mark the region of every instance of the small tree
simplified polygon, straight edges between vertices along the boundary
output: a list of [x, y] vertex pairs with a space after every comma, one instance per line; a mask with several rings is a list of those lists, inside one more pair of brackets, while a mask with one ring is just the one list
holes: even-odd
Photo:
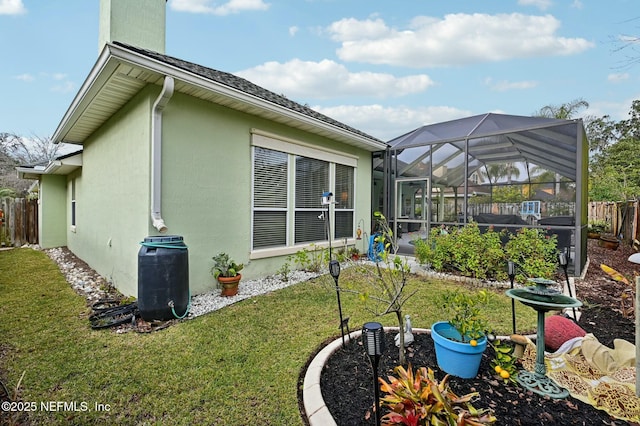
[[398, 323], [400, 339], [399, 344], [399, 364], [405, 364], [404, 337], [404, 317], [402, 311], [402, 307], [415, 291], [408, 294], [404, 292], [410, 269], [406, 261], [396, 254], [397, 248], [393, 239], [393, 234], [384, 215], [379, 212], [375, 212], [374, 217], [379, 234], [373, 239], [376, 245], [381, 244], [384, 248], [375, 262], [375, 267], [373, 268], [362, 265], [355, 266], [362, 275], [366, 276], [369, 290], [364, 292], [350, 289], [341, 289], [348, 292], [356, 292], [367, 305], [367, 309], [378, 317], [395, 312]]

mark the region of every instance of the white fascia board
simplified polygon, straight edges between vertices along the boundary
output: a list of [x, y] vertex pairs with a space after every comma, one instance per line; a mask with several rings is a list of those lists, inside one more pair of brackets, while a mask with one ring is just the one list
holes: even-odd
[[106, 45], [75, 97], [62, 118], [51, 139], [53, 143], [57, 143], [64, 142], [64, 137], [79, 118], [84, 110], [92, 100], [102, 86], [111, 76], [113, 72], [117, 69], [117, 65], [116, 61], [111, 61], [111, 54], [109, 49], [109, 45]]
[[30, 167], [16, 167], [17, 175], [18, 179], [39, 179], [43, 172], [39, 172], [34, 169], [36, 168]]

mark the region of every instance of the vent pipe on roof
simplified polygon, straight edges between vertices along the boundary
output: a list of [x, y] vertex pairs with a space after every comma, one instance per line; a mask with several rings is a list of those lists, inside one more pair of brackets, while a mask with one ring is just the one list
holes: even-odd
[[174, 91], [174, 78], [165, 75], [163, 88], [159, 96], [153, 105], [152, 114], [151, 139], [151, 217], [153, 226], [161, 233], [166, 233], [167, 228], [161, 215], [161, 202], [162, 152], [162, 113], [172, 96]]

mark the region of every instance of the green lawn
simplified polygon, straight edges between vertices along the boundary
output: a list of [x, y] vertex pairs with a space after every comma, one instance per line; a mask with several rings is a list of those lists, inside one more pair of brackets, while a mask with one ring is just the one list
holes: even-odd
[[[117, 334], [111, 330], [91, 330], [88, 320], [89, 310], [84, 299], [72, 290], [55, 264], [42, 252], [26, 249], [0, 250], [0, 378], [12, 391], [24, 372], [19, 397], [25, 402], [35, 402], [38, 409], [29, 415], [33, 424], [146, 424], [281, 425], [302, 424], [297, 401], [298, 377], [309, 357], [326, 338], [339, 335], [336, 297], [332, 279], [327, 276], [245, 301], [194, 319], [181, 322], [164, 330], [147, 334], [131, 333]], [[418, 293], [407, 303], [405, 313], [410, 314], [414, 328], [429, 328], [434, 321], [443, 319], [433, 301], [442, 290], [455, 284], [412, 278], [408, 290], [418, 289]], [[395, 316], [373, 317], [353, 294], [341, 296], [344, 316], [349, 317], [352, 330], [359, 328], [367, 321], [378, 321], [386, 325], [395, 325]], [[491, 321], [498, 333], [508, 334], [511, 327], [511, 300], [499, 292], [490, 310]], [[520, 306], [518, 310], [518, 330], [531, 329], [535, 326], [535, 311]], [[47, 411], [42, 408], [50, 402], [76, 403], [78, 410]], [[349, 269], [343, 271], [341, 280], [358, 282]], [[95, 405], [101, 404], [105, 411], [96, 411]]]

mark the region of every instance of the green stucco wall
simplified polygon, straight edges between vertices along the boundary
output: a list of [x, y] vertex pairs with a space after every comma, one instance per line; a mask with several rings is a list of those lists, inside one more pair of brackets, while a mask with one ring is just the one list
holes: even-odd
[[39, 195], [39, 243], [42, 248], [50, 248], [63, 246], [67, 246], [66, 196], [67, 177], [60, 175], [42, 175], [40, 182]]
[[[216, 289], [217, 284], [210, 274], [211, 257], [222, 251], [228, 252], [236, 261], [244, 263], [243, 278], [247, 280], [273, 274], [283, 265], [286, 256], [251, 260], [251, 130], [256, 129], [358, 157], [356, 183], [356, 224], [362, 219], [363, 230], [370, 230], [371, 182], [371, 156], [369, 152], [350, 147], [301, 131], [176, 93], [170, 100], [163, 113], [162, 170], [162, 216], [168, 228], [166, 235], [182, 235], [189, 249], [189, 282], [192, 295]], [[137, 267], [139, 243], [146, 236], [161, 235], [150, 224], [150, 141], [151, 107], [159, 92], [160, 87], [147, 87], [96, 132], [84, 145], [82, 170], [68, 177], [76, 180], [77, 220], [75, 231], [69, 230], [67, 234], [69, 248], [127, 295], [137, 295]], [[66, 200], [70, 204], [70, 190]]]
[[195, 294], [211, 290], [217, 285], [209, 272], [212, 265], [211, 257], [222, 251], [228, 252], [236, 261], [246, 264], [242, 274], [245, 279], [253, 279], [275, 273], [283, 264], [286, 256], [250, 260], [251, 236], [251, 129], [257, 129], [299, 141], [358, 156], [356, 183], [356, 224], [362, 218], [364, 231], [370, 229], [371, 183], [371, 156], [369, 152], [350, 147], [301, 131], [175, 93], [165, 110], [163, 121], [163, 184], [162, 214], [170, 234], [182, 235], [189, 248], [190, 280], [191, 291]]
[[161, 53], [165, 53], [166, 11], [166, 0], [100, 0], [99, 43], [97, 52], [101, 52], [106, 42], [120, 41], [131, 45], [148, 49]]
[[[71, 203], [71, 181], [75, 178], [76, 192], [76, 225], [74, 231], [70, 226], [67, 235], [69, 248], [77, 255], [126, 295], [137, 295], [137, 256], [140, 241], [149, 234], [149, 151], [151, 102], [157, 91], [146, 89], [139, 94], [105, 124], [84, 144], [82, 170], [69, 176], [67, 203]], [[71, 213], [67, 211], [67, 223], [71, 225]]]

